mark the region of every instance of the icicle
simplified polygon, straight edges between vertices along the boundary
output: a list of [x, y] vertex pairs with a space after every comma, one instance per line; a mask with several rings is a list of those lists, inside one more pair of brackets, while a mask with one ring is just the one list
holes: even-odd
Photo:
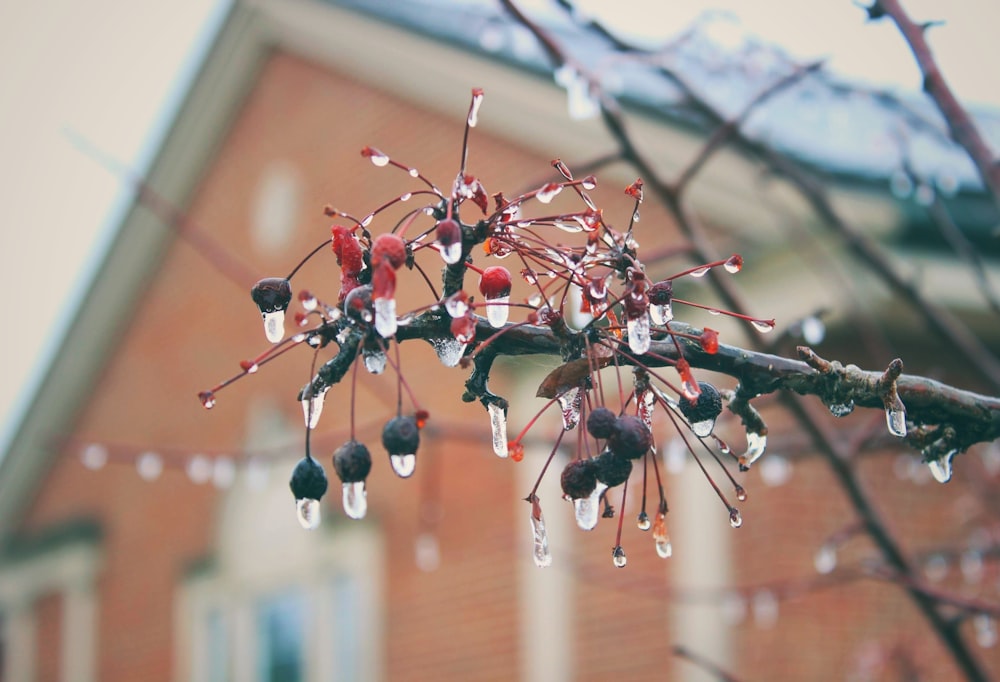
[[447, 338], [431, 338], [430, 342], [442, 364], [447, 367], [454, 367], [458, 365], [465, 351], [466, 344], [460, 342], [451, 336]]
[[766, 448], [767, 436], [753, 431], [748, 431], [746, 436], [747, 438], [747, 451], [739, 458], [739, 462], [741, 470], [746, 470], [761, 457]]
[[906, 425], [906, 414], [905, 409], [902, 403], [897, 400], [897, 404], [886, 407], [885, 411], [888, 430], [890, 434], [901, 438], [905, 437], [907, 432]]
[[574, 499], [575, 517], [578, 527], [583, 530], [591, 530], [596, 526], [599, 519], [600, 511], [600, 496], [607, 487], [604, 483], [598, 483], [594, 490], [589, 497]]
[[566, 391], [558, 396], [558, 401], [561, 407], [563, 429], [567, 431], [571, 430], [579, 424], [583, 396], [580, 387], [575, 387]]
[[365, 367], [368, 372], [375, 375], [381, 374], [385, 369], [387, 362], [386, 354], [380, 349], [371, 349], [365, 348], [362, 352]]
[[937, 482], [942, 483], [948, 483], [952, 477], [953, 470], [952, 461], [957, 451], [953, 450], [939, 458], [931, 460], [927, 463], [932, 475]]
[[616, 546], [613, 550], [613, 564], [618, 568], [624, 568], [627, 563], [627, 558], [625, 552], [621, 546]]
[[651, 342], [650, 327], [650, 316], [645, 313], [637, 317], [627, 319], [627, 329], [629, 346], [632, 352], [638, 355], [644, 354], [649, 350]]
[[836, 568], [837, 562], [837, 549], [835, 545], [828, 543], [824, 543], [817, 551], [814, 557], [814, 566], [817, 573], [825, 575], [830, 573]]
[[396, 302], [394, 298], [378, 298], [373, 301], [375, 317], [374, 322], [376, 331], [384, 338], [390, 338], [395, 334], [397, 329]]
[[414, 473], [416, 464], [416, 457], [414, 453], [396, 454], [390, 455], [390, 462], [393, 470], [400, 478], [408, 478]]
[[306, 498], [296, 500], [297, 517], [300, 524], [305, 530], [314, 530], [320, 525], [321, 515], [321, 506], [319, 500]]
[[497, 328], [503, 327], [507, 322], [509, 315], [509, 296], [502, 296], [486, 300], [486, 317], [492, 327]]
[[281, 341], [284, 335], [284, 310], [276, 310], [274, 311], [262, 313], [265, 335], [268, 341], [272, 343], [276, 343]]
[[659, 557], [665, 559], [672, 556], [672, 545], [669, 537], [665, 520], [665, 514], [658, 512], [653, 528], [653, 535], [656, 551]]
[[506, 412], [502, 406], [494, 402], [490, 402], [487, 407], [490, 419], [492, 435], [492, 444], [494, 453], [499, 457], [505, 458], [509, 455], [508, 448]]
[[545, 524], [540, 506], [536, 498], [532, 503], [532, 510], [530, 516], [530, 520], [533, 537], [533, 557], [535, 565], [540, 568], [551, 566], [552, 562], [552, 557], [550, 552]]
[[673, 312], [671, 303], [661, 305], [655, 304], [650, 304], [649, 309], [649, 314], [653, 323], [658, 326], [664, 326], [673, 319]]
[[310, 398], [304, 399], [301, 401], [306, 428], [314, 429], [318, 424], [325, 402], [325, 396], [330, 388], [324, 388]]
[[343, 507], [347, 516], [353, 519], [363, 519], [367, 511], [367, 494], [364, 480], [356, 482], [343, 483]]

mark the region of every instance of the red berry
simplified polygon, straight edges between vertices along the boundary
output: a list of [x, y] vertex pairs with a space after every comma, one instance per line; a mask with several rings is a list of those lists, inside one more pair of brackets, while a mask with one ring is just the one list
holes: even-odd
[[492, 299], [509, 296], [512, 286], [512, 278], [508, 269], [502, 266], [492, 266], [485, 269], [480, 279], [479, 286], [480, 291], [486, 299]]
[[404, 240], [395, 234], [386, 233], [380, 235], [374, 240], [371, 251], [371, 262], [373, 267], [376, 267], [385, 261], [394, 269], [398, 269], [404, 265], [406, 261], [406, 249]]

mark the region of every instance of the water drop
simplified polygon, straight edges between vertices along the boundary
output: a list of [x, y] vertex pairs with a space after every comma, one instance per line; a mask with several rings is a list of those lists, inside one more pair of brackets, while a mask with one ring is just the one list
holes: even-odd
[[736, 626], [743, 622], [747, 614], [747, 604], [745, 599], [741, 596], [739, 592], [732, 591], [727, 593], [723, 596], [721, 607], [723, 621], [730, 626]]
[[163, 460], [159, 454], [151, 451], [148, 451], [141, 454], [136, 461], [136, 466], [138, 474], [143, 480], [150, 481], [157, 479], [162, 473], [164, 466]]
[[284, 310], [276, 310], [274, 311], [262, 313], [265, 335], [268, 341], [272, 343], [276, 343], [282, 340], [284, 333]]
[[984, 572], [984, 566], [983, 555], [981, 551], [975, 549], [971, 549], [962, 553], [960, 557], [960, 568], [963, 578], [967, 584], [972, 585], [979, 584], [982, 580]]
[[[407, 172], [410, 176], [414, 178], [419, 177], [420, 173], [418, 169], [414, 167], [410, 167]], [[407, 193], [400, 197], [402, 201], [407, 201], [413, 194]]]
[[721, 311], [718, 309], [712, 308], [707, 310], [707, 311], [710, 315], [717, 316], [721, 315]]
[[839, 418], [844, 417], [852, 413], [855, 407], [855, 404], [853, 400], [849, 400], [845, 403], [832, 403], [827, 406], [832, 415]]
[[416, 456], [412, 453], [406, 454], [394, 454], [390, 455], [390, 462], [393, 470], [400, 478], [408, 478], [414, 473], [416, 464]]
[[985, 613], [981, 613], [976, 615], [973, 619], [976, 640], [978, 645], [983, 648], [992, 648], [997, 644], [998, 638], [996, 623], [993, 617]]
[[447, 367], [454, 367], [458, 365], [465, 351], [466, 344], [460, 342], [452, 336], [445, 338], [431, 338], [430, 342], [442, 364]]
[[691, 424], [691, 429], [694, 434], [700, 438], [708, 437], [713, 431], [715, 423], [715, 419], [709, 419], [700, 421]]
[[445, 302], [445, 308], [451, 318], [458, 318], [463, 316], [469, 311], [468, 297], [465, 293], [460, 291], [447, 298]]
[[637, 526], [639, 530], [644, 531], [649, 531], [652, 526], [652, 523], [648, 515], [645, 511], [639, 513], [637, 520]]
[[460, 240], [447, 246], [443, 245], [439, 245], [441, 257], [447, 264], [452, 265], [457, 263], [460, 261], [462, 254], [462, 244]]
[[937, 583], [945, 579], [949, 571], [948, 558], [941, 554], [932, 554], [925, 562], [923, 569], [926, 578], [931, 582]]
[[790, 479], [793, 471], [792, 464], [786, 458], [776, 454], [772, 454], [759, 465], [759, 471], [762, 482], [769, 487], [778, 487], [787, 483]]
[[535, 501], [532, 505], [532, 511], [530, 515], [530, 522], [532, 530], [533, 540], [533, 559], [536, 566], [540, 568], [551, 566], [552, 562], [552, 558], [549, 547], [546, 528], [543, 516], [540, 508]]
[[562, 190], [562, 185], [558, 183], [548, 183], [537, 191], [535, 196], [538, 201], [545, 204], [550, 203]]
[[494, 402], [490, 402], [487, 407], [490, 419], [492, 435], [492, 444], [494, 453], [499, 457], [505, 458], [509, 455], [508, 448], [506, 411], [502, 406]]
[[510, 441], [507, 445], [509, 456], [510, 459], [515, 462], [521, 462], [524, 457], [524, 445], [518, 441]]
[[824, 575], [830, 574], [836, 567], [838, 558], [836, 546], [825, 542], [817, 551], [814, 557], [814, 566], [817, 573]]
[[742, 257], [738, 254], [734, 254], [723, 264], [726, 271], [732, 274], [738, 273], [742, 269], [743, 263]]
[[664, 326], [673, 319], [672, 303], [668, 303], [663, 305], [653, 304], [649, 305], [649, 313], [653, 323], [658, 326]]
[[353, 519], [363, 519], [367, 511], [367, 494], [364, 480], [356, 482], [343, 483], [343, 507], [347, 516]]
[[314, 530], [319, 526], [321, 518], [321, 506], [319, 500], [306, 498], [296, 500], [297, 517], [300, 524], [305, 530]]
[[500, 328], [504, 326], [508, 320], [510, 307], [509, 305], [510, 296], [501, 296], [487, 300], [486, 305], [486, 317], [491, 326], [495, 328]]
[[594, 490], [588, 497], [575, 499], [573, 500], [575, 517], [578, 527], [583, 530], [591, 530], [596, 526], [599, 519], [600, 509], [600, 496], [608, 487], [602, 483], [598, 483]]
[[[325, 396], [329, 389], [328, 387], [321, 390], [314, 395], [301, 401], [306, 428], [314, 429], [318, 424], [325, 402]], [[308, 391], [314, 391], [311, 386]]]
[[956, 453], [954, 450], [939, 458], [932, 460], [927, 463], [933, 478], [940, 483], [948, 483], [952, 477], [953, 470], [952, 461]]
[[582, 179], [581, 184], [582, 188], [586, 190], [591, 190], [595, 189], [597, 185], [597, 181], [595, 176], [590, 175]]
[[554, 226], [565, 232], [573, 234], [581, 232], [584, 228], [578, 223], [569, 223], [561, 221], [554, 221]]
[[390, 338], [395, 334], [397, 329], [396, 302], [394, 298], [378, 298], [374, 300], [375, 326], [376, 331], [384, 338]]
[[211, 409], [215, 406], [216, 402], [216, 398], [214, 393], [210, 391], [206, 391], [199, 393], [199, 399], [204, 407], [207, 409]]
[[188, 461], [185, 467], [186, 473], [193, 483], [200, 485], [206, 483], [211, 479], [213, 467], [212, 463], [205, 455], [194, 455]]
[[472, 128], [476, 127], [478, 120], [478, 115], [483, 99], [483, 91], [480, 89], [474, 89], [471, 103], [467, 120], [468, 126]]
[[741, 470], [746, 470], [761, 457], [766, 448], [767, 436], [753, 431], [748, 431], [746, 435], [747, 439], [747, 451], [739, 458], [739, 462]]
[[687, 450], [681, 437], [674, 437], [669, 443], [664, 453], [664, 465], [667, 472], [676, 475], [682, 473], [687, 463]]
[[640, 356], [649, 350], [651, 344], [650, 323], [649, 315], [645, 313], [637, 317], [628, 319], [627, 324], [628, 340], [631, 351]]
[[690, 277], [699, 278], [703, 277], [709, 272], [710, 268], [705, 266], [693, 270], [689, 273]]
[[229, 456], [217, 456], [213, 464], [212, 479], [213, 485], [219, 489], [227, 489], [231, 487], [235, 481], [237, 472], [236, 464]]
[[733, 528], [738, 528], [742, 526], [743, 520], [741, 514], [739, 510], [735, 508], [731, 508], [729, 515], [730, 523]]
[[822, 320], [815, 316], [810, 316], [802, 320], [801, 327], [801, 334], [804, 341], [808, 344], [813, 345], [821, 343], [825, 337], [826, 331], [825, 325]]
[[371, 162], [377, 167], [385, 167], [390, 161], [390, 157], [377, 149], [370, 147], [366, 147], [362, 153], [368, 156]]
[[102, 445], [98, 444], [89, 444], [82, 450], [80, 455], [81, 461], [86, 468], [95, 471], [101, 469], [106, 465], [109, 458], [108, 450]]
[[365, 348], [362, 352], [365, 367], [368, 372], [375, 375], [381, 374], [385, 369], [387, 362], [387, 358], [385, 352], [380, 349], [373, 349]]
[[745, 502], [748, 498], [747, 492], [743, 486], [736, 484], [735, 488], [735, 492], [737, 500], [741, 502]]
[[558, 399], [561, 409], [563, 427], [565, 431], [571, 430], [579, 424], [583, 396], [580, 387], [574, 387], [559, 395]]
[[754, 328], [761, 333], [767, 333], [771, 332], [775, 328], [775, 324], [773, 320], [752, 320], [751, 323]]
[[633, 213], [632, 218], [632, 222], [636, 223], [639, 222], [640, 218], [640, 213], [638, 208], [636, 208]]
[[421, 533], [416, 537], [414, 545], [415, 555], [415, 562], [419, 570], [426, 572], [431, 572], [437, 569], [440, 564], [440, 547], [436, 536], [431, 533]]
[[906, 423], [906, 413], [901, 403], [886, 408], [886, 418], [888, 430], [891, 435], [903, 438], [907, 434]]
[[755, 624], [759, 627], [764, 628], [768, 628], [772, 627], [776, 624], [779, 613], [779, 606], [778, 601], [774, 593], [769, 590], [759, 590], [752, 596], [751, 608]]

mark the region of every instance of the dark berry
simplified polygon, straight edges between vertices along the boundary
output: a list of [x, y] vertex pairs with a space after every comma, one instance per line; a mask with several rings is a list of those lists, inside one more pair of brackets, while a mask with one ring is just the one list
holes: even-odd
[[672, 301], [672, 280], [663, 280], [652, 285], [646, 292], [649, 302], [654, 305], [662, 305], [660, 306], [670, 305]]
[[282, 278], [265, 278], [257, 282], [251, 289], [251, 297], [262, 314], [287, 310], [292, 297], [292, 292], [290, 280]]
[[295, 499], [312, 499], [317, 500], [321, 499], [328, 489], [328, 482], [326, 474], [322, 466], [310, 457], [305, 457], [298, 462], [293, 471], [290, 481], [290, 487]]
[[644, 422], [634, 415], [623, 415], [616, 420], [607, 444], [609, 449], [616, 454], [627, 459], [636, 459], [646, 454], [652, 442], [651, 432]]
[[610, 488], [624, 483], [628, 478], [632, 469], [632, 460], [618, 455], [608, 450], [607, 450], [593, 460], [596, 469], [598, 481], [602, 482]]
[[683, 398], [678, 401], [680, 411], [691, 424], [717, 419], [722, 410], [722, 401], [718, 390], [711, 384], [707, 382], [699, 382], [700, 393], [696, 401], [692, 402]]
[[370, 454], [366, 446], [358, 441], [350, 440], [335, 451], [333, 458], [334, 468], [341, 481], [345, 483], [351, 483], [364, 481], [370, 472], [372, 462]]
[[372, 287], [368, 285], [364, 285], [353, 288], [347, 295], [344, 301], [344, 311], [347, 316], [355, 321], [370, 322], [374, 316], [374, 310], [372, 298]]
[[594, 437], [603, 439], [611, 437], [617, 418], [614, 412], [605, 407], [598, 407], [589, 413], [586, 424], [588, 432]]
[[588, 498], [593, 492], [597, 483], [597, 468], [593, 459], [581, 459], [569, 462], [563, 470], [561, 476], [561, 486], [565, 495], [572, 499]]
[[390, 455], [396, 455], [415, 454], [420, 443], [420, 434], [416, 419], [411, 416], [397, 416], [384, 425], [382, 433], [382, 444]]

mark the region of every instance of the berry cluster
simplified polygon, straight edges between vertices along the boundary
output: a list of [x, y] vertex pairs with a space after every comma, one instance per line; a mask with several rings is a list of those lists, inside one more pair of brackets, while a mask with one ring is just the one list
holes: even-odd
[[[371, 452], [354, 437], [353, 391], [359, 365], [377, 375], [390, 363], [398, 376], [396, 414], [384, 426], [381, 441], [396, 474], [405, 478], [414, 474], [421, 430], [428, 418], [399, 371], [399, 341], [420, 336], [430, 341], [445, 366], [473, 367], [464, 399], [481, 401], [489, 414], [494, 453], [518, 462], [524, 457], [524, 439], [537, 416], [511, 441], [507, 435], [507, 401], [488, 390], [489, 371], [506, 334], [526, 327], [547, 329], [565, 362], [543, 381], [538, 396], [549, 399], [542, 412], [558, 403], [564, 427], [548, 460], [553, 459], [567, 432], [578, 432], [576, 454], [560, 475], [564, 496], [573, 502], [579, 527], [592, 530], [600, 517], [615, 516], [607, 492], [621, 485], [623, 506], [626, 485], [636, 463], [654, 470], [658, 499], [652, 521], [647, 513], [645, 484], [638, 528], [652, 530], [658, 555], [665, 557], [672, 553], [665, 520], [668, 507], [657, 463], [652, 417], [659, 410], [676, 429], [722, 501], [735, 528], [742, 524], [741, 515], [706, 471], [692, 443], [697, 442], [722, 466], [740, 501], [747, 498], [718, 455], [731, 455], [745, 469], [764, 451], [763, 435], [748, 433], [749, 450], [738, 458], [712, 431], [724, 401], [715, 386], [695, 380], [683, 347], [692, 343], [709, 355], [719, 352], [719, 333], [672, 323], [675, 304], [707, 307], [673, 297], [673, 281], [681, 276], [702, 277], [715, 267], [734, 274], [743, 267], [740, 255], [688, 269], [660, 281], [649, 281], [633, 235], [644, 193], [641, 179], [624, 189], [635, 204], [625, 230], [612, 227], [589, 194], [598, 181], [592, 176], [576, 179], [563, 161], [552, 162], [559, 179], [508, 200], [501, 192], [489, 196], [480, 180], [466, 171], [469, 132], [476, 124], [483, 91], [474, 89], [467, 119], [461, 166], [449, 191], [444, 192], [418, 171], [369, 146], [361, 154], [377, 167], [396, 167], [421, 184], [360, 218], [327, 206], [325, 215], [336, 220], [329, 237], [286, 277], [266, 277], [253, 286], [251, 296], [262, 316], [266, 338], [274, 345], [254, 360], [241, 363], [243, 372], [198, 395], [205, 407], [213, 407], [219, 390], [301, 343], [317, 350], [336, 343], [336, 355], [317, 369], [315, 355], [310, 380], [299, 393], [306, 424], [305, 455], [294, 469], [290, 483], [302, 526], [315, 529], [319, 522], [319, 501], [329, 487], [324, 469], [311, 455], [309, 435], [318, 423], [326, 392], [352, 372], [351, 437], [333, 454], [333, 467], [343, 486], [343, 506], [348, 517], [363, 518], [366, 512], [366, 482], [372, 466]], [[303, 263], [330, 246], [340, 270], [340, 288], [335, 301], [324, 302], [305, 289], [298, 293], [297, 333], [285, 339], [285, 314], [294, 299], [291, 281]], [[428, 291], [427, 305], [400, 313], [396, 303], [397, 277], [416, 270]], [[529, 495], [536, 561], [541, 567], [551, 562], [536, 484]], [[390, 228], [374, 236], [372, 226], [387, 208], [419, 203]], [[476, 259], [511, 262], [532, 293], [512, 302], [514, 277], [507, 265], [476, 266]], [[578, 210], [546, 212], [546, 207], [563, 191], [573, 192], [581, 205]], [[444, 261], [440, 294], [426, 273], [428, 256]], [[616, 566], [625, 566], [620, 514], [613, 558]], [[772, 329], [775, 322], [709, 309], [746, 320], [762, 333]], [[605, 393], [605, 367], [618, 378], [613, 407]], [[478, 274], [479, 300], [464, 289], [466, 273]], [[413, 405], [413, 414], [402, 413], [404, 391]], [[523, 320], [510, 321], [511, 310], [524, 310]], [[674, 379], [663, 373], [665, 366], [677, 373]]]

